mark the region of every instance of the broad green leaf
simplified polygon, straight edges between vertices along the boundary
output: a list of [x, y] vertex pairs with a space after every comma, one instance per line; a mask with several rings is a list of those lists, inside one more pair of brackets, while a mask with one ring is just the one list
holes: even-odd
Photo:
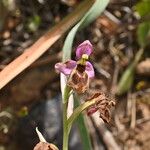
[[135, 69], [137, 64], [138, 64], [139, 61], [143, 53], [143, 49], [140, 49], [137, 53], [133, 61], [129, 66], [124, 72], [122, 76], [121, 77], [121, 78], [118, 84], [117, 93], [119, 95], [123, 94], [128, 91], [131, 87], [133, 82]]
[[150, 45], [150, 22], [142, 22], [144, 23], [140, 23], [137, 30], [138, 41], [141, 47], [144, 47], [148, 45], [149, 43]]

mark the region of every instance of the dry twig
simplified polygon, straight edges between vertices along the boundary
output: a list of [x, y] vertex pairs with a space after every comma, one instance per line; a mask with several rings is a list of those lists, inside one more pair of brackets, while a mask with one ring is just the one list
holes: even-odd
[[120, 150], [120, 148], [118, 144], [116, 142], [113, 136], [109, 130], [105, 127], [104, 123], [100, 120], [99, 116], [100, 115], [96, 113], [92, 115], [92, 118], [94, 123], [103, 139], [104, 143], [105, 143], [107, 148], [109, 149], [107, 150]]

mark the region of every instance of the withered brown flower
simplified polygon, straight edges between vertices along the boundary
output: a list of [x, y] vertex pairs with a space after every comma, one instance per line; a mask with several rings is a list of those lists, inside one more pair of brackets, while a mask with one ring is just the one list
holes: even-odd
[[39, 142], [34, 148], [33, 150], [58, 150], [58, 149], [55, 145], [45, 142]]
[[88, 115], [90, 115], [96, 112], [97, 111], [99, 111], [100, 115], [100, 118], [102, 118], [104, 122], [109, 123], [111, 119], [110, 110], [114, 105], [115, 107], [115, 103], [114, 101], [109, 99], [104, 93], [100, 92], [98, 93], [96, 93], [91, 96], [88, 100], [89, 101], [95, 99], [96, 103], [95, 101], [95, 104], [90, 107], [89, 107], [87, 111]]

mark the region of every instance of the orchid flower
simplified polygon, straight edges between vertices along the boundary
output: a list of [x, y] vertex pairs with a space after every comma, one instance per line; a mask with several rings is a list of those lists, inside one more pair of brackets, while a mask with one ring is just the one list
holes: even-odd
[[77, 47], [76, 52], [76, 61], [74, 60], [68, 60], [67, 62], [63, 63], [57, 63], [55, 66], [56, 71], [60, 72], [66, 75], [67, 76], [69, 76], [68, 82], [68, 86], [69, 86], [78, 92], [81, 93], [85, 92], [89, 85], [89, 79], [93, 78], [95, 75], [93, 66], [88, 60], [89, 57], [93, 51], [93, 48], [91, 43], [89, 42], [91, 41], [86, 40]]

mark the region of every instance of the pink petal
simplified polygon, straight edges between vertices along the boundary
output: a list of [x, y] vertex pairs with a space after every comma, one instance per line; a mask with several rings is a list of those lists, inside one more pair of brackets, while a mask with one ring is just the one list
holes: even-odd
[[81, 58], [83, 54], [87, 54], [88, 56], [92, 53], [93, 49], [93, 47], [89, 40], [87, 40], [85, 41], [78, 46], [76, 52], [76, 58], [77, 60]]
[[94, 106], [91, 106], [91, 107], [87, 109], [87, 113], [88, 115], [92, 115], [94, 113], [99, 109]]
[[86, 67], [85, 72], [88, 74], [89, 78], [93, 78], [95, 75], [94, 69], [92, 64], [91, 63], [87, 61], [86, 63]]
[[69, 75], [76, 66], [77, 62], [76, 64], [76, 61], [72, 60], [70, 60], [64, 63], [59, 63], [55, 64], [55, 67], [56, 71], [60, 72], [66, 75]]

